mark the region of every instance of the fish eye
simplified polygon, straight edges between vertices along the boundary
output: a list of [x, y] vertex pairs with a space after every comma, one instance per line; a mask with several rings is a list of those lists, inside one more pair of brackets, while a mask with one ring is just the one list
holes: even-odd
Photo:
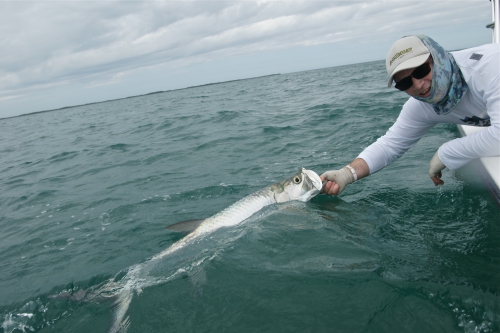
[[295, 176], [293, 179], [293, 181], [295, 184], [299, 184], [301, 180], [299, 176]]

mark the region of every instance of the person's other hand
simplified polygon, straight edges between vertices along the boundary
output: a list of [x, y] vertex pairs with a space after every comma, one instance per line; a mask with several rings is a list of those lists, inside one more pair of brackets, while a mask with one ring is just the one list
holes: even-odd
[[445, 184], [443, 180], [441, 180], [442, 175], [441, 170], [443, 170], [446, 166], [442, 163], [440, 159], [439, 160], [438, 152], [436, 152], [430, 162], [429, 176], [435, 185], [436, 186]]

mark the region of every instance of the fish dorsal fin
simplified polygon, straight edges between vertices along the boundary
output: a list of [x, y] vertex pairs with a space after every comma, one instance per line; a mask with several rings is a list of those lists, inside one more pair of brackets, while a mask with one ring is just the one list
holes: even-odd
[[204, 220], [205, 219], [197, 219], [193, 220], [183, 221], [166, 227], [165, 229], [167, 229], [178, 232], [187, 232], [189, 233], [195, 230]]

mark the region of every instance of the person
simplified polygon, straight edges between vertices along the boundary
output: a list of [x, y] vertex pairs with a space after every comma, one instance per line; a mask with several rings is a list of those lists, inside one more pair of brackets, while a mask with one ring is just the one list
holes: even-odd
[[324, 184], [323, 192], [330, 195], [340, 195], [347, 185], [376, 172], [398, 159], [415, 144], [434, 126], [439, 123], [463, 124], [477, 126], [486, 126], [486, 128], [471, 135], [449, 141], [441, 145], [430, 161], [429, 176], [436, 186], [444, 184], [441, 171], [446, 167], [451, 170], [456, 170], [470, 161], [479, 157], [500, 155], [500, 44], [490, 44], [453, 52], [448, 52], [431, 38], [424, 35], [405, 36], [394, 43], [386, 57], [386, 68], [389, 76], [388, 87], [395, 81], [395, 88], [405, 92], [411, 97], [404, 105], [397, 120], [384, 135], [365, 149], [350, 164], [339, 170], [330, 170], [320, 176]]

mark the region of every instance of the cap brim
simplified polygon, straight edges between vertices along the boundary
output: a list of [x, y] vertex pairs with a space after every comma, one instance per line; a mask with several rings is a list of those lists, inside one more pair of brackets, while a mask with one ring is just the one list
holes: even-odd
[[396, 67], [393, 71], [389, 78], [388, 83], [388, 87], [391, 87], [394, 75], [404, 70], [417, 67], [423, 64], [428, 58], [430, 54], [430, 52], [412, 58], [405, 61]]

